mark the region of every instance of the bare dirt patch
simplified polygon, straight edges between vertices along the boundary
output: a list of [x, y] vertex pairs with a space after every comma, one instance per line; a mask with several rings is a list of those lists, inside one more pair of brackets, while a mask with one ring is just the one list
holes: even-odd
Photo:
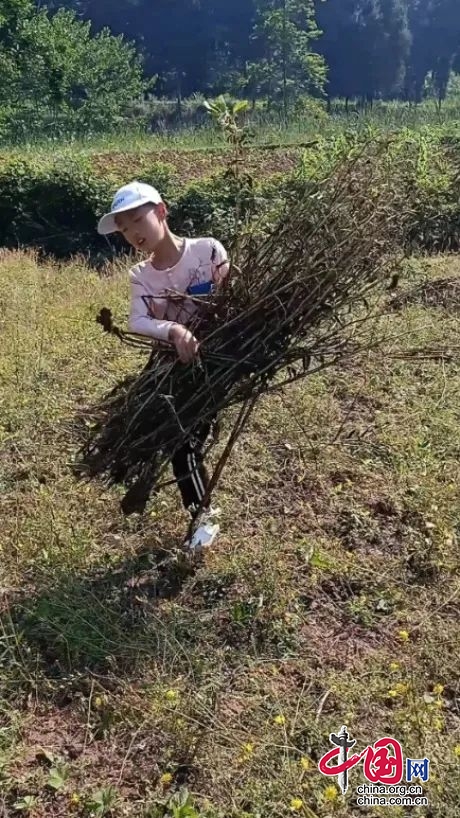
[[[222, 150], [205, 149], [192, 151], [164, 150], [154, 152], [97, 154], [91, 157], [91, 164], [99, 176], [111, 176], [117, 179], [140, 176], [148, 171], [157, 163], [164, 163], [172, 166], [181, 184], [212, 175], [227, 166], [228, 154]], [[263, 149], [254, 148], [249, 150], [244, 170], [259, 178], [293, 170], [297, 164], [300, 154], [300, 148], [285, 148]]]

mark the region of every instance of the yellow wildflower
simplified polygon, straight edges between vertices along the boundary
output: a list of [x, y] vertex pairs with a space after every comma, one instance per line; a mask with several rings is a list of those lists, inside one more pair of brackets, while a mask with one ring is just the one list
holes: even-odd
[[306, 771], [310, 769], [311, 769], [312, 764], [309, 758], [303, 757], [300, 760], [300, 764], [303, 770]]
[[243, 763], [248, 762], [251, 758], [253, 754], [254, 750], [254, 745], [250, 742], [246, 742], [242, 747], [242, 753], [237, 759], [239, 763]]
[[298, 798], [293, 798], [291, 801], [290, 805], [290, 809], [293, 811], [297, 811], [301, 810], [303, 806], [303, 802], [302, 799]]
[[160, 784], [161, 782], [162, 786], [167, 787], [172, 783], [173, 777], [171, 773], [165, 773], [161, 776], [160, 780]]
[[167, 700], [172, 702], [177, 700], [178, 696], [178, 692], [176, 690], [170, 689], [166, 691], [165, 696]]
[[279, 726], [284, 726], [286, 722], [285, 716], [283, 715], [277, 715], [274, 719], [274, 723]]
[[329, 785], [324, 791], [324, 799], [331, 802], [336, 800], [338, 796], [338, 792], [336, 787], [333, 785]]
[[102, 707], [103, 701], [101, 697], [100, 696], [96, 696], [93, 701], [94, 701], [94, 706], [98, 709]]
[[394, 698], [398, 696], [396, 689], [390, 689], [388, 692], [387, 696]]
[[390, 665], [390, 670], [393, 672], [395, 672], [400, 669], [400, 665], [399, 662], [391, 662]]
[[439, 684], [435, 684], [433, 688], [433, 693], [436, 695], [440, 695], [443, 693], [444, 689], [444, 685], [437, 683]]
[[398, 632], [398, 635], [401, 640], [401, 641], [406, 642], [409, 640], [409, 633], [407, 630], [403, 629]]
[[444, 705], [443, 701], [440, 699], [438, 699], [434, 704], [435, 708], [440, 709], [442, 709]]
[[77, 792], [73, 792], [70, 798], [70, 803], [74, 805], [78, 805], [79, 804], [81, 799], [78, 793]]
[[460, 744], [454, 747], [453, 752], [455, 757], [460, 759]]

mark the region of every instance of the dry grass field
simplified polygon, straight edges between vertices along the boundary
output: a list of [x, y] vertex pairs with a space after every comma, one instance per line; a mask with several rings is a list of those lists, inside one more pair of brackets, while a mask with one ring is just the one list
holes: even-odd
[[[143, 517], [122, 518], [118, 490], [75, 481], [70, 468], [76, 447], [75, 414], [107, 391], [121, 375], [141, 366], [144, 358], [102, 334], [94, 319], [101, 306], [109, 305], [122, 322], [128, 308], [128, 283], [122, 265], [102, 277], [77, 260], [66, 264], [38, 262], [32, 253], [4, 252], [0, 258], [0, 815], [39, 818], [82, 816], [201, 818], [346, 818], [362, 816], [457, 818], [460, 808], [460, 640], [459, 625], [460, 449], [458, 349], [460, 298], [415, 299], [383, 313], [388, 340], [382, 348], [263, 400], [234, 452], [216, 496], [223, 511], [222, 536], [200, 565], [160, 564], [159, 557], [179, 544], [187, 524], [174, 487], [154, 498]], [[357, 807], [355, 788], [365, 782], [361, 765], [351, 771], [347, 796], [317, 770], [318, 759], [331, 748], [328, 736], [346, 723], [359, 751], [384, 735], [399, 739], [407, 757], [431, 759], [430, 779], [423, 787], [430, 807]], [[460, 263], [454, 256], [409, 262], [399, 290], [412, 290], [421, 282], [460, 278]], [[452, 358], [417, 360], [397, 357], [413, 348], [451, 348]]]

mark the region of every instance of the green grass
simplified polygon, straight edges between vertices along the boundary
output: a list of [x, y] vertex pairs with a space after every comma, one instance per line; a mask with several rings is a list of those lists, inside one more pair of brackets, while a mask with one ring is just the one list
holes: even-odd
[[[418, 105], [401, 102], [375, 102], [371, 108], [364, 109], [352, 100], [347, 113], [343, 100], [333, 100], [329, 114], [320, 110], [318, 116], [311, 112], [291, 116], [286, 124], [281, 114], [267, 113], [258, 108], [250, 118], [254, 146], [277, 145], [294, 146], [321, 136], [334, 136], [345, 130], [359, 131], [374, 128], [384, 131], [406, 128], [416, 130], [432, 127], [457, 132], [460, 119], [460, 97], [456, 94], [448, 97], [440, 109], [433, 98]], [[221, 132], [211, 124], [195, 125], [188, 122], [182, 127], [165, 127], [149, 134], [134, 122], [132, 126], [126, 125], [120, 133], [100, 134], [71, 138], [42, 138], [32, 130], [30, 139], [26, 138], [19, 143], [4, 142], [0, 149], [5, 152], [31, 153], [45, 156], [56, 152], [88, 154], [110, 152], [142, 153], [156, 151], [204, 151], [212, 149], [226, 150], [226, 144]]]
[[[41, 264], [30, 254], [4, 253], [0, 259], [2, 343], [0, 350], [0, 612], [0, 802], [6, 815], [61, 816], [173, 816], [211, 818], [283, 818], [292, 814], [292, 799], [300, 799], [299, 816], [361, 816], [352, 802], [354, 788], [365, 782], [361, 770], [352, 770], [346, 799], [317, 771], [316, 762], [330, 747], [327, 736], [345, 723], [360, 749], [387, 734], [401, 740], [406, 756], [431, 758], [432, 775], [425, 787], [431, 809], [413, 808], [410, 815], [455, 818], [459, 809], [460, 736], [458, 635], [460, 492], [458, 401], [460, 374], [459, 362], [405, 361], [395, 356], [415, 347], [458, 346], [458, 311], [419, 306], [384, 314], [388, 338], [385, 348], [263, 401], [235, 451], [217, 494], [223, 510], [223, 534], [198, 570], [179, 565], [162, 568], [157, 558], [179, 544], [187, 523], [173, 488], [157, 496], [142, 519], [121, 517], [118, 491], [75, 482], [69, 469], [75, 450], [77, 412], [144, 360], [103, 335], [93, 319], [101, 306], [109, 305], [121, 322], [127, 314], [128, 284], [122, 265], [102, 278], [77, 261], [68, 265]], [[456, 257], [408, 265], [404, 287], [411, 288], [420, 280], [460, 275]], [[372, 808], [368, 816], [405, 816], [403, 808]], [[178, 790], [190, 804], [173, 813]]]

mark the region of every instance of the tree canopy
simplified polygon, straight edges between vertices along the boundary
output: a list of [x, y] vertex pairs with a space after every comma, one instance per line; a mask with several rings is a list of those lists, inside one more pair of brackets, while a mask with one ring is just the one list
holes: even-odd
[[53, 135], [107, 130], [124, 121], [136, 104], [150, 88], [156, 95], [180, 100], [197, 92], [210, 97], [225, 93], [256, 101], [261, 98], [286, 116], [309, 96], [355, 98], [367, 103], [377, 99], [403, 99], [420, 102], [428, 86], [441, 101], [445, 98], [451, 72], [460, 71], [460, 3], [456, 0], [231, 0], [100, 0], [50, 0], [47, 7], [37, 0], [0, 0], [0, 135], [25, 137], [51, 129]]
[[76, 9], [60, 9], [51, 16], [45, 8], [37, 9], [31, 0], [0, 0], [0, 136], [6, 129], [11, 136], [23, 136], [46, 132], [47, 126], [52, 125], [54, 134], [58, 135], [60, 126], [63, 132], [86, 131], [90, 128], [103, 129], [113, 126], [136, 97], [140, 97], [148, 85], [143, 77], [141, 60], [133, 45], [125, 43], [122, 36], [113, 36], [108, 28], [103, 28], [96, 34], [92, 35], [90, 22], [78, 19]]
[[[449, 74], [459, 66], [460, 40], [460, 3], [456, 0], [231, 0], [106, 0], [63, 0], [85, 20], [91, 20], [94, 32], [106, 27], [135, 41], [143, 56], [146, 75], [158, 75], [157, 94], [188, 96], [194, 92], [214, 93], [239, 91], [247, 96], [267, 96], [289, 100], [293, 90], [364, 99], [400, 97], [417, 101], [421, 99], [426, 78], [430, 74], [440, 100], [445, 96]], [[58, 0], [51, 0], [51, 9], [64, 4]]]

